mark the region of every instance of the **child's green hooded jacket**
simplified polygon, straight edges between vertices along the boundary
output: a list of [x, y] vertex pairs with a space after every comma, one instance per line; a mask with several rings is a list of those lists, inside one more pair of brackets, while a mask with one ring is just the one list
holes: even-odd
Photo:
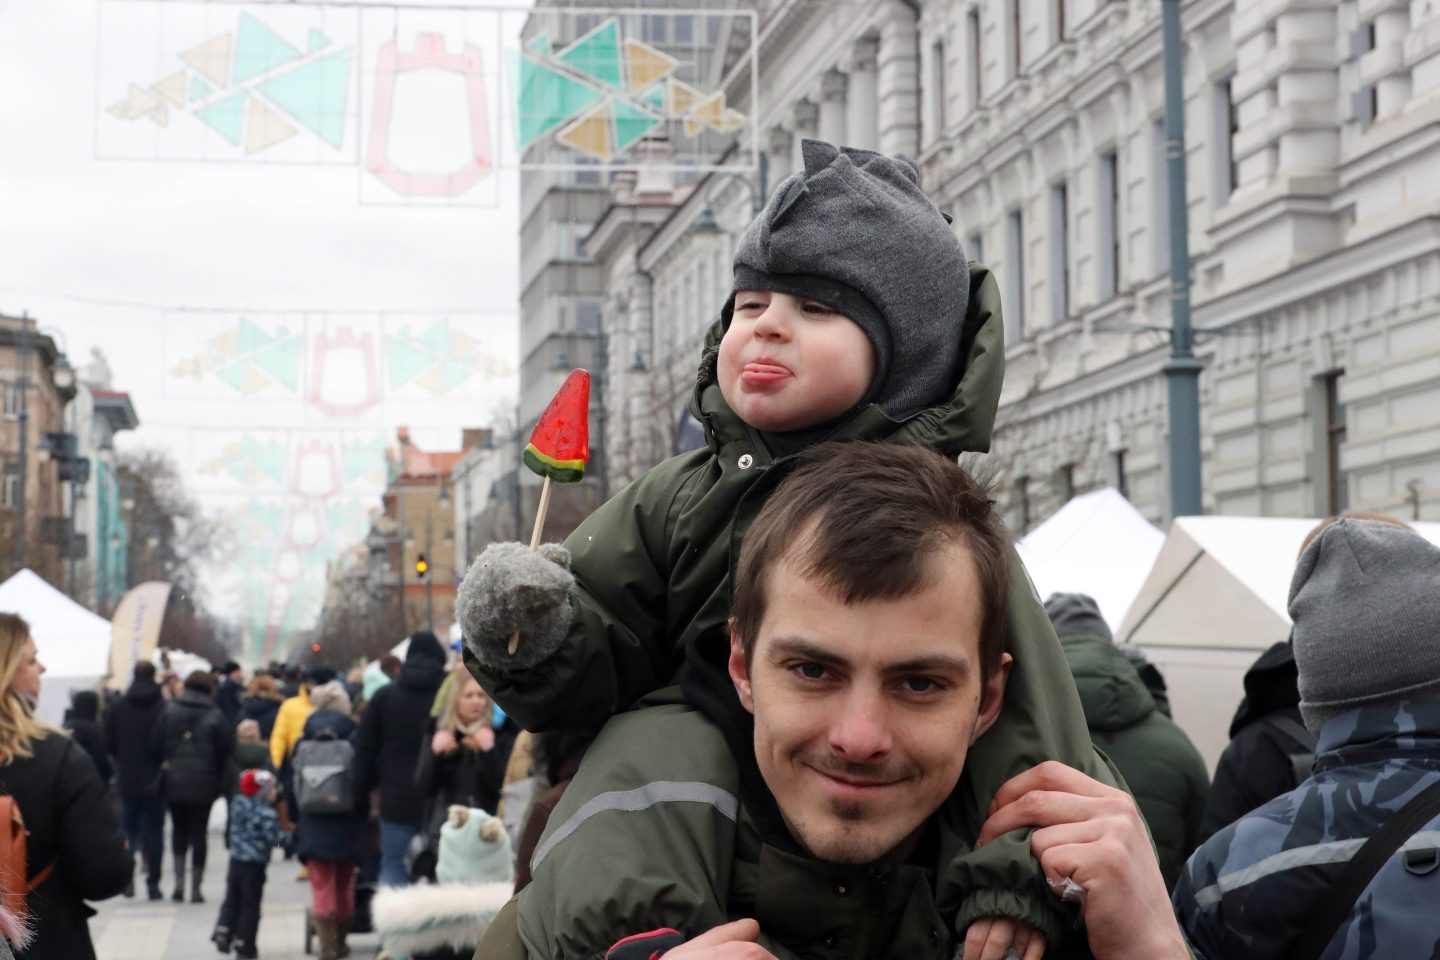
[[[600, 507], [566, 540], [576, 580], [570, 599], [575, 621], [560, 650], [533, 669], [516, 674], [476, 660], [467, 646], [466, 664], [505, 711], [528, 730], [596, 728], [646, 694], [671, 684], [687, 649], [701, 634], [729, 619], [730, 574], [740, 541], [790, 457], [774, 459], [759, 434], [736, 416], [723, 399], [714, 368], [723, 326], [718, 321], [709, 334], [689, 409], [705, 427], [707, 446], [661, 463]], [[1123, 782], [1093, 747], [1068, 665], [1043, 607], [1017, 558], [1011, 593], [1009, 650], [1015, 658], [999, 720], [972, 749], [958, 790], [969, 795], [964, 805], [976, 833], [994, 795], [1006, 780], [1046, 759], [1056, 759], [1110, 784]], [[856, 411], [820, 440], [866, 440], [924, 444], [950, 456], [988, 450], [1004, 376], [1004, 329], [997, 283], [986, 267], [971, 261], [969, 302], [960, 343], [961, 373], [948, 398], [899, 423], [872, 404]], [[953, 860], [937, 881], [968, 892], [955, 922], [958, 932], [980, 917], [1009, 916], [1028, 921], [1055, 942], [1071, 916], [1047, 890], [1039, 864], [1029, 852], [1028, 831], [1017, 831]]]

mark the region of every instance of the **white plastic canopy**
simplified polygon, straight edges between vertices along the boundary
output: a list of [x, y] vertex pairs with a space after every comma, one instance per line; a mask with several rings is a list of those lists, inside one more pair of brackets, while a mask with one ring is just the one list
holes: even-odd
[[1018, 542], [1016, 546], [1042, 600], [1056, 592], [1077, 592], [1093, 596], [1112, 631], [1118, 628], [1145, 581], [1165, 541], [1165, 535], [1141, 515], [1117, 489], [1107, 488], [1075, 497]]
[[[1201, 516], [1178, 518], [1173, 524], [1156, 561], [1116, 634], [1117, 642], [1137, 644], [1166, 676], [1174, 718], [1190, 736], [1212, 768], [1228, 741], [1228, 728], [1243, 692], [1243, 674], [1263, 650], [1289, 636], [1291, 622], [1287, 612], [1289, 588], [1301, 544], [1319, 519]], [[1415, 531], [1440, 546], [1440, 523], [1413, 523]]]
[[28, 622], [37, 647], [38, 656], [46, 671], [42, 678], [37, 715], [58, 726], [69, 704], [72, 691], [95, 688], [108, 671], [112, 636], [111, 623], [75, 602], [29, 569], [23, 569], [0, 585], [0, 612], [17, 613]]

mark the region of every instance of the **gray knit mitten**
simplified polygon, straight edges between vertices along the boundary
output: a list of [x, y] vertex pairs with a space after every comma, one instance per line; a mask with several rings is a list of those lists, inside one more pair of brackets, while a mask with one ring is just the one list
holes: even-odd
[[[569, 552], [561, 544], [549, 543], [534, 551], [519, 542], [495, 542], [486, 547], [468, 569], [456, 597], [456, 613], [467, 646], [487, 669], [505, 672], [523, 671], [545, 660], [559, 648], [570, 628], [572, 612], [568, 594], [574, 583]], [[520, 633], [515, 655], [508, 653], [512, 635]]]

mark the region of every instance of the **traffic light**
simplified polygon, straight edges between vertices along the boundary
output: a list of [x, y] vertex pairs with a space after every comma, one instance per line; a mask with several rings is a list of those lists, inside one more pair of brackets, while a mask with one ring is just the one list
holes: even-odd
[[323, 646], [318, 642], [314, 642], [311, 646], [312, 652], [317, 654], [321, 652]]
[[422, 554], [417, 557], [415, 564], [415, 570], [418, 578], [424, 580], [428, 574], [429, 565], [424, 555]]

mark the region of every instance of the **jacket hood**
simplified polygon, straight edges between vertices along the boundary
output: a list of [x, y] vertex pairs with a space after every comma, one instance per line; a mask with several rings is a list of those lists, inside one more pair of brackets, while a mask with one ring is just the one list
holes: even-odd
[[153, 680], [137, 680], [133, 681], [124, 694], [124, 700], [133, 705], [140, 707], [151, 705], [161, 699], [162, 693], [160, 685]]
[[193, 709], [200, 709], [215, 708], [214, 698], [195, 689], [185, 689], [171, 702]]
[[405, 660], [396, 682], [413, 689], [434, 690], [443, 682], [446, 666], [446, 653], [436, 637], [431, 631], [419, 631], [411, 636]]
[[93, 721], [98, 719], [99, 711], [99, 697], [94, 691], [82, 690], [73, 694], [70, 715], [72, 720], [88, 720]]
[[[998, 283], [986, 266], [972, 260], [969, 264], [969, 298], [959, 343], [956, 382], [946, 398], [902, 421], [891, 419], [875, 404], [864, 405], [845, 417], [822, 439], [879, 439], [930, 446], [949, 456], [989, 450], [1004, 376], [1004, 331]], [[752, 431], [726, 404], [719, 386], [716, 369], [719, 345], [729, 321], [731, 303], [727, 303], [707, 334], [696, 383], [689, 405], [690, 412], [704, 427], [708, 445], [716, 451], [726, 442], [748, 438]]]
[[1251, 723], [1279, 710], [1298, 707], [1300, 700], [1298, 685], [1298, 671], [1290, 640], [1278, 642], [1261, 654], [1245, 674], [1243, 682], [1245, 693], [1230, 726], [1229, 734], [1232, 738], [1242, 729]]
[[1127, 728], [1143, 720], [1156, 710], [1156, 704], [1132, 662], [1109, 640], [1093, 636], [1066, 636], [1061, 634], [1060, 641], [1074, 677], [1088, 727], [1093, 731], [1113, 731]]
[[1054, 593], [1044, 602], [1045, 609], [1057, 634], [1062, 640], [1067, 637], [1094, 637], [1113, 643], [1113, 635], [1102, 615], [1096, 600], [1088, 595], [1079, 593]]

